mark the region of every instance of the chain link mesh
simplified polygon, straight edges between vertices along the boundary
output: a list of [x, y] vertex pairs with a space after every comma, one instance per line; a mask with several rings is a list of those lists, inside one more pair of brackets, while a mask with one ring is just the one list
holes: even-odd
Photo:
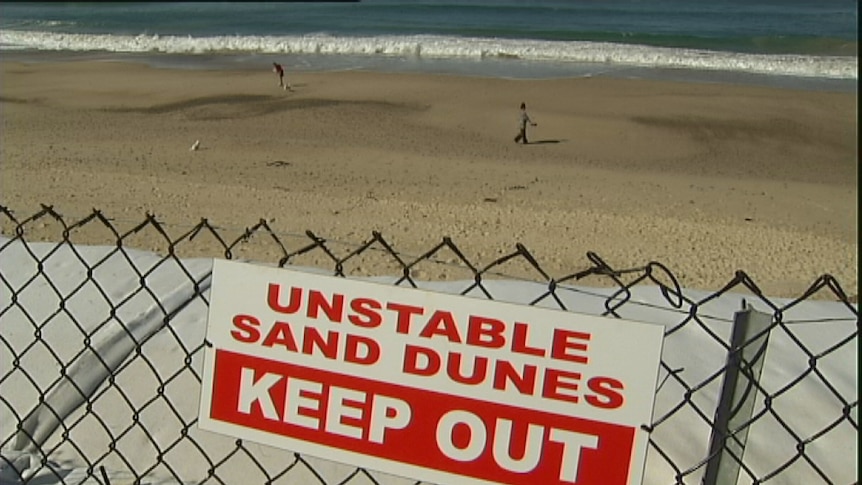
[[[848, 297], [836, 279], [823, 274], [797, 299], [772, 300], [741, 270], [719, 291], [694, 298], [682, 290], [674, 274], [662, 263], [650, 262], [639, 268], [616, 269], [594, 252], [586, 253], [588, 265], [561, 277], [549, 276], [526, 247], [516, 243], [514, 251], [485, 264], [469, 260], [447, 236], [419, 256], [404, 255], [378, 231], [359, 246], [330, 241], [310, 231], [303, 234], [276, 234], [265, 220], [237, 232], [217, 227], [206, 219], [174, 236], [152, 213], [125, 229], [98, 210], [70, 222], [48, 205], [33, 214], [20, 219], [10, 208], [0, 207], [0, 228], [4, 237], [0, 258], [14, 258], [20, 274], [0, 273], [4, 298], [0, 302], [0, 441], [4, 481], [25, 481], [15, 457], [36, 457], [28, 468], [50, 474], [59, 483], [150, 483], [157, 481], [184, 483], [254, 483], [387, 484], [419, 482], [225, 437], [213, 438], [197, 428], [198, 408], [170, 400], [173, 392], [200, 393], [204, 341], [201, 330], [191, 331], [174, 323], [177, 313], [191, 310], [206, 314], [209, 283], [206, 258], [249, 259], [265, 263], [314, 267], [345, 278], [360, 275], [373, 264], [390, 272], [393, 285], [418, 287], [422, 280], [445, 272], [446, 278], [466, 282], [461, 293], [496, 299], [492, 281], [509, 278], [530, 281], [539, 289], [529, 304], [641, 321], [650, 320], [649, 314], [673, 312], [679, 323], [666, 326], [665, 342], [692, 332], [705, 333], [712, 347], [690, 351], [723, 356], [734, 351], [728, 342], [729, 318], [715, 315], [711, 304], [724, 295], [741, 293], [773, 313], [769, 333], [782, 339], [789, 357], [774, 363], [785, 378], [783, 385], [766, 387], [754, 382], [750, 388], [758, 404], [751, 419], [729, 433], [731, 438], [758, 425], [776, 440], [749, 443], [744, 456], [733, 456], [741, 468], [740, 483], [797, 483], [800, 470], [827, 483], [851, 483], [848, 474], [836, 476], [830, 462], [855, 463], [856, 447], [847, 447], [842, 437], [858, 438], [857, 382], [836, 382], [822, 371], [822, 362], [841, 359], [842, 365], [856, 365], [858, 318], [855, 295]], [[646, 429], [650, 432], [648, 467], [664, 468], [677, 484], [698, 484], [711, 457], [701, 434], [661, 433], [683, 418], [708, 430], [714, 425], [714, 399], [728, 365], [719, 365], [704, 375], [694, 375], [678, 365], [673, 355], [663, 355], [654, 420]], [[853, 322], [823, 348], [810, 348], [800, 323], [830, 324], [837, 320]], [[800, 420], [793, 408], [805, 386], [814, 386], [824, 411], [818, 420]], [[843, 304], [845, 315], [823, 317], [799, 310], [802, 301], [829, 300]], [[595, 308], [569, 308], [563, 293], [589, 291], [570, 286], [576, 282], [594, 288]], [[639, 287], [657, 288], [665, 304], [660, 309], [633, 296]], [[162, 295], [155, 283], [168, 275], [186, 282], [179, 291]], [[154, 417], [171, 424], [171, 435], [153, 433], [143, 423]], [[54, 333], [74, 327], [81, 343], [58, 345]], [[120, 289], [111, 287], [118, 263], [127, 279], [133, 274], [134, 285]], [[677, 456], [670, 445], [676, 440], [692, 440], [689, 456]], [[155, 253], [150, 266], [136, 264], [134, 247]], [[781, 441], [794, 444], [768, 458], [758, 447], [774, 447]], [[154, 360], [154, 348], [173, 347], [169, 362]], [[81, 308], [104, 315], [98, 322], [80, 320]], [[92, 240], [103, 240], [103, 250], [97, 253], [87, 250]], [[28, 332], [13, 332], [11, 322], [24, 322]], [[46, 249], [37, 249], [36, 237], [54, 242]], [[80, 378], [82, 367], [99, 379]], [[57, 372], [35, 373], [31, 369], [51, 367]], [[62, 264], [61, 272], [47, 270]]]

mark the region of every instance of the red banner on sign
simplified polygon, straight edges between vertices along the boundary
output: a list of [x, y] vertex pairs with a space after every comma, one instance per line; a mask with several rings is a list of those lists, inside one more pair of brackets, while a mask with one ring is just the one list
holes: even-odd
[[213, 398], [209, 418], [282, 436], [417, 466], [499, 483], [529, 484], [623, 485], [627, 483], [636, 429], [631, 427], [548, 413], [334, 373], [217, 349], [213, 377]]

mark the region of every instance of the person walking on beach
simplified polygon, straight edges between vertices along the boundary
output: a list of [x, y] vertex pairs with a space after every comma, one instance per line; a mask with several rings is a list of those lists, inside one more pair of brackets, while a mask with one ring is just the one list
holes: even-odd
[[514, 139], [515, 142], [523, 141], [523, 144], [528, 144], [526, 132], [526, 128], [528, 123], [534, 127], [538, 124], [532, 121], [527, 113], [525, 103], [522, 102], [520, 106], [520, 112], [518, 120], [519, 133]]
[[290, 89], [290, 86], [284, 82], [284, 71], [283, 66], [278, 63], [273, 62], [273, 70], [277, 75], [279, 79], [279, 86], [286, 90]]

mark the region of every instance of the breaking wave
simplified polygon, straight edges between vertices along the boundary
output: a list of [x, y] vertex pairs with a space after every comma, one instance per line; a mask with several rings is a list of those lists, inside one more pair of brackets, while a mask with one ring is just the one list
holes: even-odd
[[857, 79], [857, 57], [759, 54], [661, 47], [604, 42], [525, 40], [493, 38], [471, 38], [424, 35], [347, 37], [321, 34], [294, 36], [229, 36], [195, 37], [187, 36], [80, 34], [44, 32], [18, 30], [0, 30], [0, 48], [8, 50], [31, 49], [57, 51], [102, 51], [124, 53], [204, 54], [226, 53], [346, 55], [394, 56], [436, 59], [516, 59], [545, 62], [602, 63], [623, 66], [712, 70], [833, 79]]

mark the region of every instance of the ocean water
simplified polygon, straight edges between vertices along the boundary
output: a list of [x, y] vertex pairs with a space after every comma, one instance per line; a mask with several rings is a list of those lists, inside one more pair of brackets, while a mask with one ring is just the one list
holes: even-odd
[[675, 78], [720, 82], [758, 82], [785, 85], [806, 84], [855, 88], [858, 70], [857, 45], [858, 8], [856, 0], [429, 0], [365, 0], [353, 2], [204, 3], [0, 3], [0, 47], [4, 56], [16, 58], [49, 54], [80, 57], [142, 59], [153, 64], [193, 68], [257, 68], [279, 58], [293, 70], [368, 69], [394, 71], [444, 72], [468, 75], [521, 78], [609, 76]]

